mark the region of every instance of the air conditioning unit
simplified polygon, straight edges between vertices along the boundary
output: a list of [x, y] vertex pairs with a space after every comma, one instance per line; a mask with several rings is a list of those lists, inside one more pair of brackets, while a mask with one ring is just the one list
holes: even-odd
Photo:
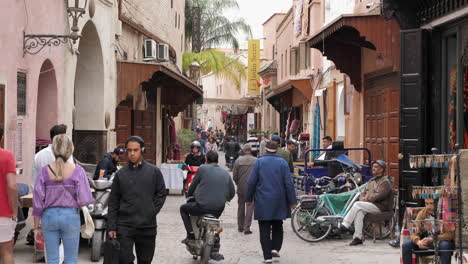
[[169, 46], [166, 44], [158, 44], [158, 48], [157, 57], [158, 61], [169, 61]]
[[145, 39], [144, 42], [144, 50], [143, 59], [146, 60], [155, 60], [157, 57], [157, 49], [156, 51], [157, 44], [154, 40], [150, 39]]

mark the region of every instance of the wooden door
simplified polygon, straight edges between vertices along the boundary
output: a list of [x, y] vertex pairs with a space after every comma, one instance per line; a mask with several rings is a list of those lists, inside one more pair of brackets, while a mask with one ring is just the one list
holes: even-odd
[[131, 136], [132, 130], [132, 110], [130, 106], [120, 105], [119, 105], [116, 110], [116, 127], [117, 145], [120, 146], [124, 146], [125, 143], [127, 139]]
[[[0, 85], [0, 124], [5, 130], [5, 86], [1, 84]], [[3, 147], [3, 144], [4, 143], [0, 142], [0, 147], [4, 148]]]
[[399, 162], [398, 160], [399, 146], [399, 81], [397, 73], [391, 73], [375, 77], [366, 80], [365, 101], [365, 147], [370, 149], [373, 160], [382, 160], [386, 161], [388, 166], [387, 173], [395, 179], [395, 186], [398, 186], [399, 176]]
[[[401, 167], [400, 200], [405, 201], [411, 201], [412, 199], [409, 190], [410, 186], [416, 186], [424, 184], [422, 170], [409, 168], [409, 154], [424, 154], [425, 150], [426, 116], [425, 112], [427, 97], [426, 88], [425, 90], [427, 76], [426, 67], [426, 50], [427, 34], [426, 30], [416, 29], [414, 30], [401, 30], [401, 86], [400, 109], [401, 113], [400, 124], [400, 151], [403, 156], [400, 166]], [[402, 210], [399, 215], [403, 215]]]
[[146, 161], [152, 164], [156, 164], [155, 139], [156, 117], [154, 109], [154, 106], [150, 105], [146, 111], [142, 111], [134, 110], [133, 113], [133, 134], [142, 137], [145, 142], [145, 150], [144, 157]]

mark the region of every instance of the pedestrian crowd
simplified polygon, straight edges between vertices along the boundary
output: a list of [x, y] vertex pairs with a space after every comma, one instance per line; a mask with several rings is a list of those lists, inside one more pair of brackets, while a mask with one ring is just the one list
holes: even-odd
[[[281, 148], [282, 138], [276, 133], [269, 139], [253, 133], [242, 147], [234, 140], [229, 140], [225, 145], [226, 151], [242, 152], [232, 165], [232, 178], [227, 170], [219, 166], [217, 139], [222, 131], [213, 131], [191, 144], [190, 153], [186, 156], [185, 163], [199, 168], [187, 191], [190, 199], [179, 208], [187, 235], [182, 242], [189, 245], [196, 239], [190, 216], [210, 215], [218, 219], [222, 214], [226, 203], [232, 200], [236, 193], [238, 197], [237, 230], [247, 235], [252, 234], [252, 219], [258, 220], [260, 243], [265, 263], [272, 263], [274, 258], [278, 258], [283, 244], [283, 221], [289, 218], [297, 205], [296, 194], [292, 176], [294, 156], [297, 149], [297, 137], [293, 137]], [[118, 263], [134, 263], [134, 247], [138, 263], [151, 263], [154, 257], [157, 222], [156, 217], [164, 205], [167, 193], [163, 176], [158, 168], [144, 160], [145, 142], [140, 136], [131, 136], [126, 140], [124, 148], [119, 147], [106, 154], [96, 167], [93, 179], [113, 179], [109, 200], [107, 234], [110, 241], [119, 243]], [[76, 163], [72, 155], [74, 148], [72, 141], [66, 134], [66, 125], [56, 125], [50, 129], [51, 144], [36, 154], [33, 165], [34, 188], [33, 199], [34, 234], [44, 237], [47, 263], [77, 263], [81, 228], [80, 209], [94, 202], [88, 177], [83, 167]], [[18, 213], [18, 194], [14, 154], [0, 147], [0, 251], [3, 263], [8, 264], [14, 263], [13, 250], [13, 239]], [[363, 219], [366, 214], [387, 211], [392, 205], [391, 196], [392, 184], [385, 175], [386, 162], [376, 161], [372, 165], [373, 178], [367, 185], [359, 201], [355, 203], [341, 225], [341, 231], [345, 232], [354, 224], [354, 233], [352, 245], [362, 244]], [[327, 149], [332, 146], [333, 151], [310, 161], [308, 167], [321, 165], [334, 167], [330, 164], [320, 164], [330, 159], [331, 155], [337, 156], [343, 148], [329, 137], [323, 137], [323, 147]], [[430, 247], [432, 242], [425, 233], [414, 237], [403, 246], [404, 263], [407, 263], [408, 253], [415, 248], [422, 249]], [[224, 259], [219, 252], [221, 240], [218, 233], [210, 258], [217, 260]], [[427, 208], [421, 220], [430, 216], [434, 201], [426, 201]], [[124, 154], [128, 160], [126, 165], [117, 170], [120, 159]], [[451, 248], [451, 234], [447, 234], [447, 243], [442, 247]], [[3, 140], [3, 130], [0, 126], [0, 144]]]

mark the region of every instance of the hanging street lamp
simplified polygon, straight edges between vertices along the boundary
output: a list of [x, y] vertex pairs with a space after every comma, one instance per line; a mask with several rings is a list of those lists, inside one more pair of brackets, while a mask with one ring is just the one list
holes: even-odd
[[58, 46], [63, 43], [65, 43], [70, 39], [75, 43], [82, 36], [77, 32], [79, 32], [78, 21], [86, 12], [87, 0], [68, 0], [68, 5], [67, 10], [68, 16], [72, 18], [72, 22], [71, 33], [68, 35], [37, 34], [28, 34], [24, 33], [23, 40], [23, 56], [27, 54], [36, 54], [40, 52], [44, 47], [49, 46]]

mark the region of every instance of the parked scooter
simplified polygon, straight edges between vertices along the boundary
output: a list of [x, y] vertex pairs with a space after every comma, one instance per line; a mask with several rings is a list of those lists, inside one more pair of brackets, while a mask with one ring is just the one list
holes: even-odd
[[91, 240], [91, 245], [92, 249], [91, 254], [91, 261], [98, 262], [103, 252], [103, 249], [106, 238], [107, 221], [108, 211], [108, 206], [112, 184], [113, 177], [109, 180], [102, 179], [94, 180], [89, 180], [90, 185], [93, 190], [94, 188], [93, 197], [93, 203], [87, 206], [90, 214], [93, 219], [95, 231]]
[[224, 230], [221, 226], [221, 221], [212, 215], [207, 214], [202, 216], [191, 216], [191, 220], [194, 232], [195, 238], [194, 242], [185, 244], [187, 249], [193, 257], [193, 259], [197, 259], [200, 257], [199, 263], [203, 264], [207, 264], [213, 254], [214, 253], [218, 253], [219, 247], [215, 249], [215, 245], [219, 238], [219, 234]]

